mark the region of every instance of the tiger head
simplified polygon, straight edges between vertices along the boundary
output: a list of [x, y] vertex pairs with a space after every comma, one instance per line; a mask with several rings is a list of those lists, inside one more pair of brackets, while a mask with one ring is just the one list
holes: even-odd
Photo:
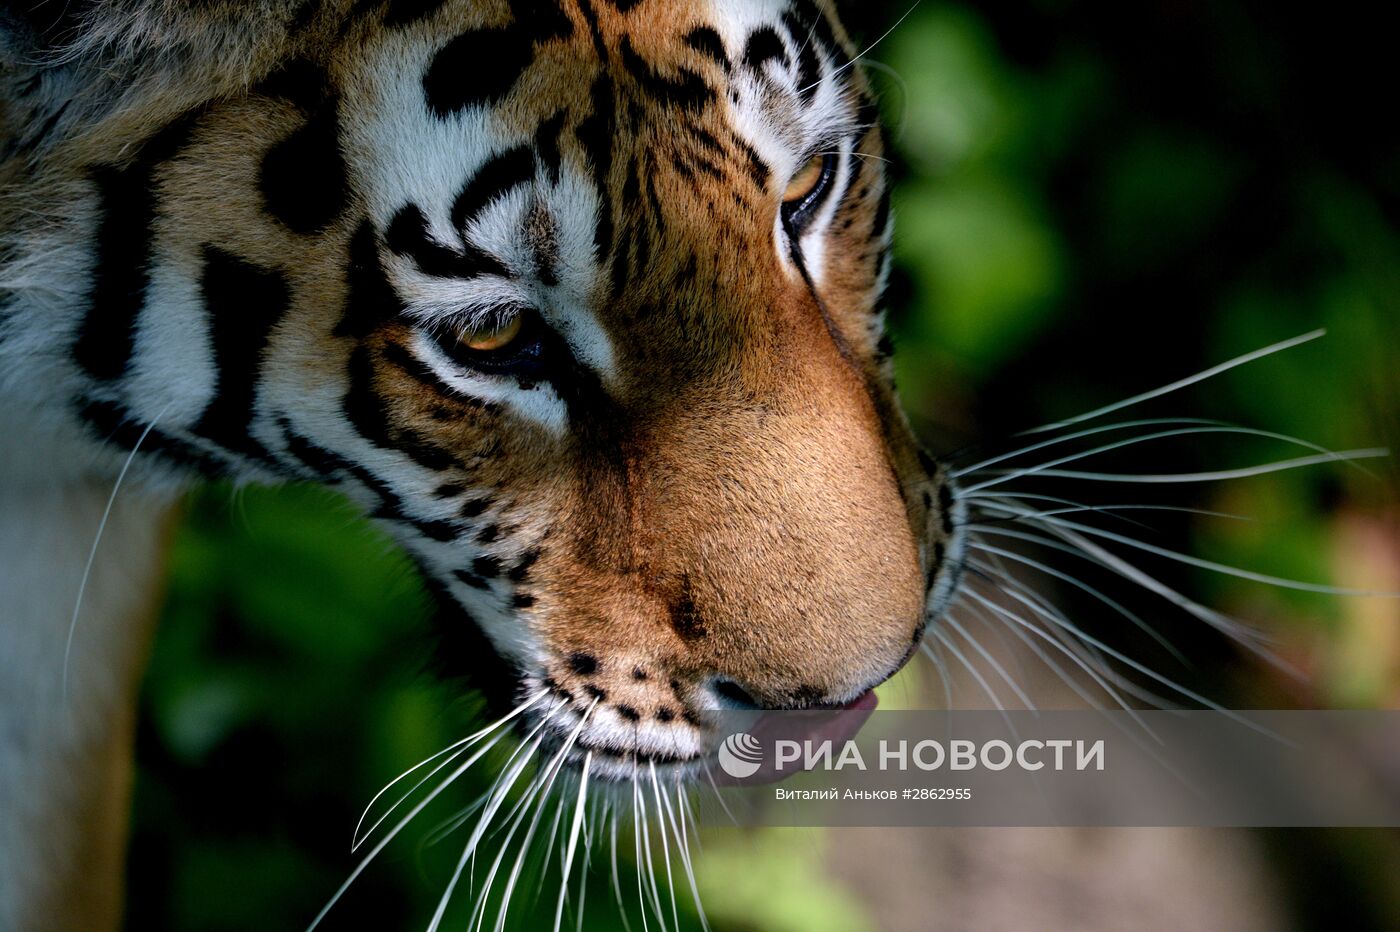
[[[33, 247], [70, 235], [81, 244], [83, 289], [59, 380], [86, 437], [140, 450], [140, 461], [244, 478], [303, 478], [338, 486], [391, 528], [453, 610], [451, 624], [481, 633], [472, 666], [493, 668], [516, 698], [547, 693], [538, 721], [606, 758], [686, 757], [701, 739], [705, 709], [833, 707], [856, 702], [908, 660], [954, 587], [961, 547], [950, 480], [914, 440], [895, 399], [880, 303], [889, 264], [889, 199], [875, 104], [834, 13], [811, 0], [553, 0], [310, 4], [257, 15], [284, 18], [275, 49], [244, 55], [240, 90], [210, 95], [197, 68], [186, 87], [133, 75], [129, 95], [145, 107], [111, 107], [92, 130], [56, 142], [69, 157], [45, 184], [69, 195], [68, 218]], [[234, 17], [222, 4], [189, 16]]]

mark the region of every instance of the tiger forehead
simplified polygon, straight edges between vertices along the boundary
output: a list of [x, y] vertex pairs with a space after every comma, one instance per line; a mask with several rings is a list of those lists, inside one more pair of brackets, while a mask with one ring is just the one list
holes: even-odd
[[[820, 4], [809, 0], [538, 0], [501, 3], [469, 6], [470, 22], [424, 22], [425, 39], [434, 46], [421, 80], [429, 111], [446, 121], [489, 110], [492, 135], [533, 154], [537, 167], [557, 184], [563, 162], [584, 168], [606, 200], [616, 200], [621, 211], [662, 213], [674, 205], [703, 205], [706, 214], [747, 215], [800, 160], [814, 123], [855, 125], [857, 108], [871, 106], [856, 75], [848, 75], [834, 94], [838, 107], [813, 108], [816, 87], [824, 80], [818, 48], [832, 57], [834, 64], [848, 61], [843, 38]], [[763, 83], [772, 68], [789, 69], [792, 75], [786, 92]], [[617, 220], [605, 204], [599, 225], [600, 249]]]
[[[469, 226], [480, 240], [491, 239], [538, 283], [592, 307], [615, 340], [624, 329], [639, 338], [652, 331], [666, 341], [680, 315], [689, 348], [724, 345], [713, 337], [743, 338], [744, 293], [750, 317], [762, 318], [760, 294], [801, 283], [782, 273], [771, 243], [778, 188], [804, 152], [803, 121], [851, 113], [864, 100], [858, 79], [848, 74], [826, 98], [817, 93], [827, 55], [827, 73], [838, 71], [845, 52], [823, 9], [808, 0], [731, 2], [538, 0], [467, 7], [469, 20], [440, 12], [423, 20], [416, 36], [422, 73], [403, 76], [406, 99], [421, 93], [429, 120], [418, 129], [429, 153], [470, 126], [492, 141], [474, 158], [449, 157], [443, 188], [421, 176], [380, 186], [379, 210], [390, 251], [422, 262], [425, 231], [449, 239]], [[393, 167], [378, 176], [406, 178], [421, 161], [416, 151], [378, 152]], [[391, 49], [408, 37], [391, 35], [384, 43]]]

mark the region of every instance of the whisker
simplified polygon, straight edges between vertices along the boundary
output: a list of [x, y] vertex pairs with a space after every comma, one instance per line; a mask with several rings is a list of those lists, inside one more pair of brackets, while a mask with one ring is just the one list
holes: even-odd
[[[662, 799], [665, 804], [667, 817], [688, 882], [701, 924], [705, 932], [709, 932], [709, 925], [702, 906], [689, 849], [688, 839], [684, 831], [685, 819], [685, 811], [681, 810], [679, 827], [676, 818], [675, 809], [672, 805], [669, 794], [663, 788], [661, 792]], [[684, 792], [678, 782], [675, 788], [678, 802]], [[665, 826], [664, 822], [662, 829], [664, 836]]]
[[1006, 558], [1031, 567], [1056, 579], [1081, 589], [1117, 612], [1145, 633], [1172, 655], [1177, 660], [1184, 665], [1191, 666], [1185, 656], [1163, 635], [1138, 615], [1096, 588], [1072, 576], [1049, 565], [1022, 554], [1002, 548], [975, 539], [969, 541], [969, 546], [987, 553]]
[[[1052, 634], [1005, 607], [987, 598], [969, 584], [962, 591], [993, 612], [1021, 626], [1058, 650], [1083, 670], [1123, 710], [1133, 714], [1133, 710], [1116, 689], [1104, 679], [1100, 671]], [[1054, 623], [1054, 619], [1047, 615], [1041, 614], [1037, 606], [1021, 597], [1019, 600], [1024, 602], [1036, 612]], [[1012, 592], [1005, 592], [1010, 597], [1016, 598], [1019, 594]]]
[[[1168, 586], [1130, 562], [1082, 537], [1064, 529], [1058, 529], [1058, 539], [1008, 528], [990, 527], [980, 529], [978, 534], [1008, 537], [1025, 540], [1049, 547], [1091, 562], [1124, 578], [1161, 597], [1194, 617], [1210, 625], [1273, 663], [1282, 663], [1264, 648], [1262, 634], [1239, 621], [1197, 602]], [[1049, 533], [1056, 533], [1055, 529], [1046, 528]]]
[[961, 625], [951, 613], [946, 613], [944, 619], [985, 660], [1009, 687], [1026, 708], [1031, 711], [1036, 711], [1035, 704], [1003, 667], [984, 647], [978, 640], [971, 636], [967, 630]]
[[1338, 587], [1296, 580], [1259, 573], [1200, 558], [1143, 542], [1109, 531], [1059, 518], [1046, 518], [1029, 523], [1050, 530], [1060, 528], [1109, 540], [1184, 564], [1252, 581], [1283, 588], [1338, 596], [1393, 598], [1400, 597], [1400, 593], [1371, 591]]
[[1058, 466], [1144, 443], [1173, 437], [1223, 433], [1257, 436], [1266, 432], [1241, 427], [1193, 426], [1148, 433], [1064, 455], [1034, 466], [1011, 470], [979, 470], [985, 474], [996, 477], [966, 487], [963, 494], [970, 494], [1017, 479], [1036, 475], [1061, 478], [1092, 478], [1100, 476], [1117, 477], [1112, 481], [1129, 481], [1145, 483], [1181, 483], [1246, 477], [1324, 463], [1343, 462], [1389, 455], [1387, 450], [1379, 449], [1336, 451], [1324, 450], [1320, 454], [1240, 469], [1208, 472], [1134, 476], [1125, 474], [1085, 472], [1053, 468]]
[[[640, 793], [640, 786], [634, 769], [633, 783], [634, 791], [634, 817], [639, 835], [639, 868], [644, 858], [652, 906], [658, 922], [664, 932], [667, 928], [656, 879], [650, 839], [650, 830], [647, 819], [647, 809], [644, 795]], [[643, 879], [639, 869], [639, 885]]]
[[1089, 706], [1100, 709], [1102, 703], [1098, 698], [1090, 694], [1078, 680], [1049, 654], [1045, 650], [1038, 641], [1031, 638], [1019, 627], [1014, 625], [996, 624], [995, 620], [978, 605], [967, 602], [959, 602], [959, 605], [967, 609], [990, 630], [1006, 630], [1029, 648], [1036, 657]]
[[[508, 799], [510, 791], [533, 758], [545, 737], [541, 732], [549, 720], [548, 716], [537, 725], [526, 740], [514, 752], [490, 792], [490, 799], [466, 844], [449, 883], [442, 896], [427, 931], [435, 932], [441, 923], [451, 897], [469, 859], [474, 862], [477, 847], [489, 828], [496, 814]], [[558, 755], [565, 755], [585, 723], [594, 706], [590, 706], [579, 717], [579, 721], [570, 734], [568, 740]], [[528, 744], [529, 752], [521, 756]], [[563, 702], [550, 715], [562, 708]]]
[[[496, 877], [514, 836], [530, 810], [525, 807], [517, 807], [504, 823], [508, 828], [475, 901], [467, 923], [468, 928], [474, 928], [479, 932], [484, 919], [488, 902]], [[521, 797], [534, 803], [539, 798], [548, 776], [547, 771], [536, 775]], [[509, 879], [507, 889], [503, 891], [496, 929], [502, 929], [513, 888], [513, 881], [516, 875], [513, 871]], [[515, 867], [519, 867], [521, 860], [528, 849], [530, 835], [529, 830], [522, 841]], [[533, 829], [537, 819], [530, 824]], [[536, 808], [537, 817], [541, 809]]]
[[554, 924], [554, 932], [559, 932], [561, 925], [568, 880], [572, 867], [583, 817], [589, 775], [593, 753], [590, 751], [586, 753], [582, 770], [576, 806], [567, 849], [562, 869], [561, 888], [557, 903]]
[[[460, 776], [491, 749], [499, 737], [479, 749], [412, 808], [406, 816], [387, 833], [370, 851], [355, 868], [309, 925], [307, 932], [314, 930], [369, 864], [399, 833], [410, 822]], [[536, 733], [561, 706], [556, 706], [535, 729]]]
[[[1147, 484], [1182, 484], [1204, 482], [1214, 482], [1252, 477], [1328, 463], [1348, 463], [1360, 459], [1390, 457], [1390, 451], [1385, 448], [1365, 448], [1278, 461], [1249, 467], [1233, 469], [1187, 473], [1163, 474], [1131, 474], [1051, 469], [1035, 470], [1034, 474], [1046, 477], [1111, 482]], [[982, 483], [977, 488], [984, 488], [994, 483]], [[1031, 475], [1029, 472], [1016, 475]], [[1009, 473], [1005, 478], [1014, 478]]]
[[[451, 744], [400, 774], [379, 790], [366, 806], [352, 834], [352, 853], [358, 849], [363, 843], [392, 812], [428, 780], [474, 743], [488, 735], [531, 707], [549, 693], [542, 690], [503, 717], [474, 733]], [[441, 763], [421, 779], [377, 820], [361, 838], [359, 831], [373, 806], [388, 790], [417, 770], [436, 759], [455, 750], [458, 752]]]
[[[1040, 612], [1042, 618], [1067, 633], [1153, 680], [1207, 708], [1228, 713], [1223, 707], [1207, 698], [1109, 646], [1060, 616]], [[992, 610], [1034, 630], [1039, 630], [1014, 613], [986, 598], [969, 587], [966, 591]], [[1104, 682], [1099, 672], [1086, 665], [1084, 670], [1113, 696], [1118, 704], [1138, 721], [1136, 711], [1129, 706], [1112, 686]], [[1036, 605], [1013, 590], [1002, 590], [1006, 595], [1028, 606], [1034, 611], [1040, 611]], [[1150, 732], [1140, 720], [1141, 727]]]
[[447, 886], [438, 903], [428, 927], [428, 932], [435, 932], [440, 926], [452, 896], [469, 860], [474, 858], [478, 843], [493, 820], [495, 815], [504, 804], [510, 791], [532, 759], [543, 739], [543, 735], [538, 735], [529, 746], [529, 753], [521, 756], [521, 752], [527, 745], [521, 744], [491, 791], [490, 798], [465, 846]]
[[81, 608], [100, 544], [120, 490], [140, 448], [161, 419], [174, 403], [173, 398], [149, 422], [138, 437], [120, 469], [104, 508], [79, 584], [65, 643], [62, 674], [62, 691], [66, 705], [69, 693], [69, 672], [71, 653]]
[[662, 810], [661, 792], [657, 776], [654, 762], [649, 761], [648, 766], [656, 801], [657, 820], [659, 824], [661, 841], [663, 850], [663, 862], [666, 872], [666, 877], [670, 901], [673, 926], [679, 930], [678, 912], [675, 891], [674, 879], [672, 873], [671, 858], [666, 830], [665, 816]]
[[[1076, 513], [1091, 513], [1100, 514], [1150, 530], [1151, 525], [1122, 516], [1119, 512], [1140, 511], [1177, 513], [1203, 517], [1227, 519], [1239, 521], [1255, 521], [1251, 516], [1195, 507], [1137, 503], [1116, 503], [1092, 505], [1057, 496], [1030, 493], [1014, 490], [1002, 490], [997, 493], [977, 493], [963, 497], [969, 501], [970, 509], [980, 509], [979, 502], [985, 500], [1048, 501], [1066, 506], [1059, 509], [1049, 509], [1033, 513], [1030, 517]], [[1015, 519], [995, 519], [988, 516], [980, 516], [991, 524]], [[962, 526], [972, 528], [978, 527], [974, 522], [965, 522]]]
[[957, 479], [983, 471], [996, 464], [1054, 446], [1103, 433], [1141, 427], [1161, 427], [1169, 425], [1220, 425], [1220, 422], [1196, 418], [1148, 418], [1120, 422], [1092, 427], [1046, 439], [1006, 452], [991, 457], [958, 469], [950, 473], [952, 478]]
[[[834, 77], [853, 67], [856, 63], [877, 46], [900, 26], [920, 5], [921, 0], [917, 1], [887, 30], [858, 54], [852, 57], [850, 61], [833, 71], [830, 77]], [[799, 94], [803, 94], [820, 84], [821, 79], [799, 90]], [[816, 15], [823, 15], [819, 10]]]
[[631, 932], [630, 922], [628, 918], [625, 900], [622, 893], [617, 859], [618, 855], [618, 843], [617, 839], [619, 815], [614, 811], [611, 816], [610, 825], [611, 852], [610, 856], [611, 868], [611, 879], [614, 896], [619, 909], [619, 913], [625, 932]]
[[1172, 383], [1090, 411], [1073, 417], [1022, 432], [1026, 435], [1056, 430], [1171, 393], [1251, 362], [1315, 340], [1327, 334], [1325, 329], [1318, 329], [1242, 355]]
[[997, 556], [988, 556], [995, 566], [977, 561], [973, 561], [981, 576], [991, 582], [995, 587], [1008, 594], [1013, 590], [1025, 597], [1020, 600], [1031, 606], [1038, 616], [1051, 616], [1059, 622], [1047, 632], [1096, 669], [1118, 689], [1155, 707], [1164, 708], [1168, 705], [1162, 697], [1145, 689], [1131, 680], [1118, 674], [1102, 654], [1091, 645], [1075, 639], [1071, 634], [1079, 629], [1066, 614], [1041, 594], [1001, 567]]

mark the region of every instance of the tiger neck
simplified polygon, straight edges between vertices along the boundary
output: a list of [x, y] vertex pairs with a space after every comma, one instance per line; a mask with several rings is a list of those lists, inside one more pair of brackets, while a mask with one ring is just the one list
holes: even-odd
[[[136, 696], [162, 580], [166, 538], [173, 508], [170, 494], [156, 495], [133, 484], [111, 500], [114, 478], [84, 476], [71, 465], [81, 452], [55, 442], [52, 434], [8, 423], [0, 461], [0, 813], [0, 928], [19, 930], [59, 928], [114, 929], [119, 925]], [[74, 608], [104, 512], [107, 520], [83, 590], [81, 609], [74, 624]], [[73, 628], [71, 653], [67, 650], [70, 624]]]

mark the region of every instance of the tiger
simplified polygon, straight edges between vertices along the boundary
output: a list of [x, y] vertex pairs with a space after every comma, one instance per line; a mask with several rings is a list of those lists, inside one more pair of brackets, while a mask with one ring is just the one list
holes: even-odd
[[587, 753], [598, 780], [700, 754], [709, 709], [866, 708], [874, 689], [907, 663], [958, 587], [964, 549], [953, 477], [916, 439], [895, 395], [883, 297], [890, 274], [891, 207], [878, 105], [855, 48], [828, 0], [269, 0], [261, 3], [94, 0], [88, 3], [7, 3], [0, 21], [0, 423], [0, 571], [6, 603], [0, 641], [0, 928], [102, 930], [118, 925], [135, 705], [173, 513], [193, 482], [313, 482], [336, 488], [388, 531], [419, 568], [442, 607], [443, 647], [473, 669], [472, 686], [509, 701], [548, 696], [515, 722]]

